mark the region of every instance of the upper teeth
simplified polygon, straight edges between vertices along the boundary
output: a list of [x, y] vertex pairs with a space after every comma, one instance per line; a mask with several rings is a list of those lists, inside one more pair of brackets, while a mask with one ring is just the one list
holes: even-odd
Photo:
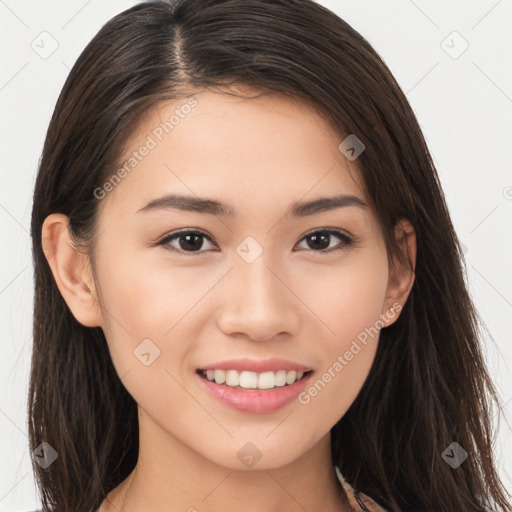
[[303, 377], [303, 372], [280, 370], [276, 372], [271, 371], [260, 373], [245, 371], [240, 372], [236, 370], [206, 370], [206, 376], [209, 381], [214, 381], [218, 384], [224, 384], [233, 387], [239, 386], [243, 388], [251, 389], [268, 389], [283, 386], [287, 384], [292, 384]]

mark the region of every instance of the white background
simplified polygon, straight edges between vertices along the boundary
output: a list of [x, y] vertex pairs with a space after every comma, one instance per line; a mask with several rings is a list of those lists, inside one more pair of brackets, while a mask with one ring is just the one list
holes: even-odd
[[[435, 161], [457, 233], [467, 248], [466, 257], [470, 290], [493, 338], [486, 341], [486, 357], [497, 387], [506, 406], [506, 422], [500, 422], [495, 448], [500, 473], [508, 488], [512, 489], [512, 371], [512, 279], [510, 255], [512, 251], [512, 21], [512, 0], [450, 1], [428, 0], [324, 0], [319, 2], [337, 13], [368, 40], [390, 68], [415, 111]], [[0, 511], [28, 511], [40, 506], [30, 463], [26, 423], [26, 408], [31, 350], [33, 279], [29, 230], [33, 185], [47, 127], [60, 90], [71, 67], [84, 47], [108, 19], [137, 2], [127, 1], [74, 0], [70, 1], [0, 0], [0, 171], [1, 175], [0, 200], [1, 253], [0, 276], [0, 444]], [[45, 30], [59, 43], [56, 51], [44, 60], [30, 47]], [[470, 46], [458, 57], [465, 39]]]

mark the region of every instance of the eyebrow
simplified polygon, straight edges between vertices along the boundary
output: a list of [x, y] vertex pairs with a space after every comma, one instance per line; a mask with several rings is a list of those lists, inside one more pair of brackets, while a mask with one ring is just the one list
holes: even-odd
[[[235, 211], [227, 205], [212, 199], [183, 195], [171, 194], [153, 200], [135, 213], [153, 211], [161, 209], [174, 209], [182, 211], [187, 211], [224, 217], [235, 217]], [[357, 196], [344, 194], [332, 197], [326, 197], [304, 202], [295, 202], [284, 216], [290, 213], [295, 217], [304, 217], [339, 208], [346, 207], [357, 207], [365, 209], [368, 208], [367, 202]]]

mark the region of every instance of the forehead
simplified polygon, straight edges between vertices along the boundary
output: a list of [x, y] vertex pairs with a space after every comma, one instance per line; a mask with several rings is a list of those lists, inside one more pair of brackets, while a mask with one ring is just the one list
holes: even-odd
[[338, 148], [343, 138], [313, 107], [301, 101], [276, 94], [254, 95], [248, 98], [221, 92], [202, 90], [192, 96], [160, 103], [148, 111], [126, 142], [118, 167], [125, 169], [123, 176], [107, 195], [100, 207], [117, 207], [133, 213], [157, 196], [167, 192], [214, 197], [233, 206], [235, 212], [246, 210], [259, 211], [271, 204], [285, 206], [295, 201], [339, 193], [353, 194], [366, 199], [357, 162], [347, 160]]

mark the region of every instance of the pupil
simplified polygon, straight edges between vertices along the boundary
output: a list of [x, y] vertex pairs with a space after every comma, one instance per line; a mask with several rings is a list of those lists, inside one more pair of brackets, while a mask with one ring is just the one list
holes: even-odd
[[[183, 249], [187, 249], [187, 245], [188, 243], [188, 248], [194, 250], [200, 249], [202, 245], [202, 240], [200, 240], [202, 235], [196, 234], [189, 235], [191, 234], [187, 235], [182, 235], [180, 238], [181, 241], [186, 240], [185, 244], [181, 244]], [[195, 244], [194, 246], [194, 242], [190, 242], [189, 239], [195, 239], [196, 246]], [[197, 243], [199, 239], [200, 243], [198, 245]]]
[[[312, 240], [313, 241], [312, 248], [321, 249], [326, 249], [329, 245], [329, 235], [327, 234], [323, 234], [317, 235], [319, 234], [314, 234], [309, 236], [310, 240]], [[315, 243], [318, 243], [319, 238], [322, 238], [324, 243], [320, 243], [320, 247], [316, 246], [315, 248]]]
[[[201, 249], [202, 243], [202, 234], [187, 234], [180, 237], [181, 242], [186, 241], [180, 244], [184, 250], [189, 249], [193, 251]], [[330, 235], [326, 233], [320, 234], [314, 234], [309, 236], [310, 243], [310, 247], [314, 249], [325, 250], [329, 245], [329, 239]]]

